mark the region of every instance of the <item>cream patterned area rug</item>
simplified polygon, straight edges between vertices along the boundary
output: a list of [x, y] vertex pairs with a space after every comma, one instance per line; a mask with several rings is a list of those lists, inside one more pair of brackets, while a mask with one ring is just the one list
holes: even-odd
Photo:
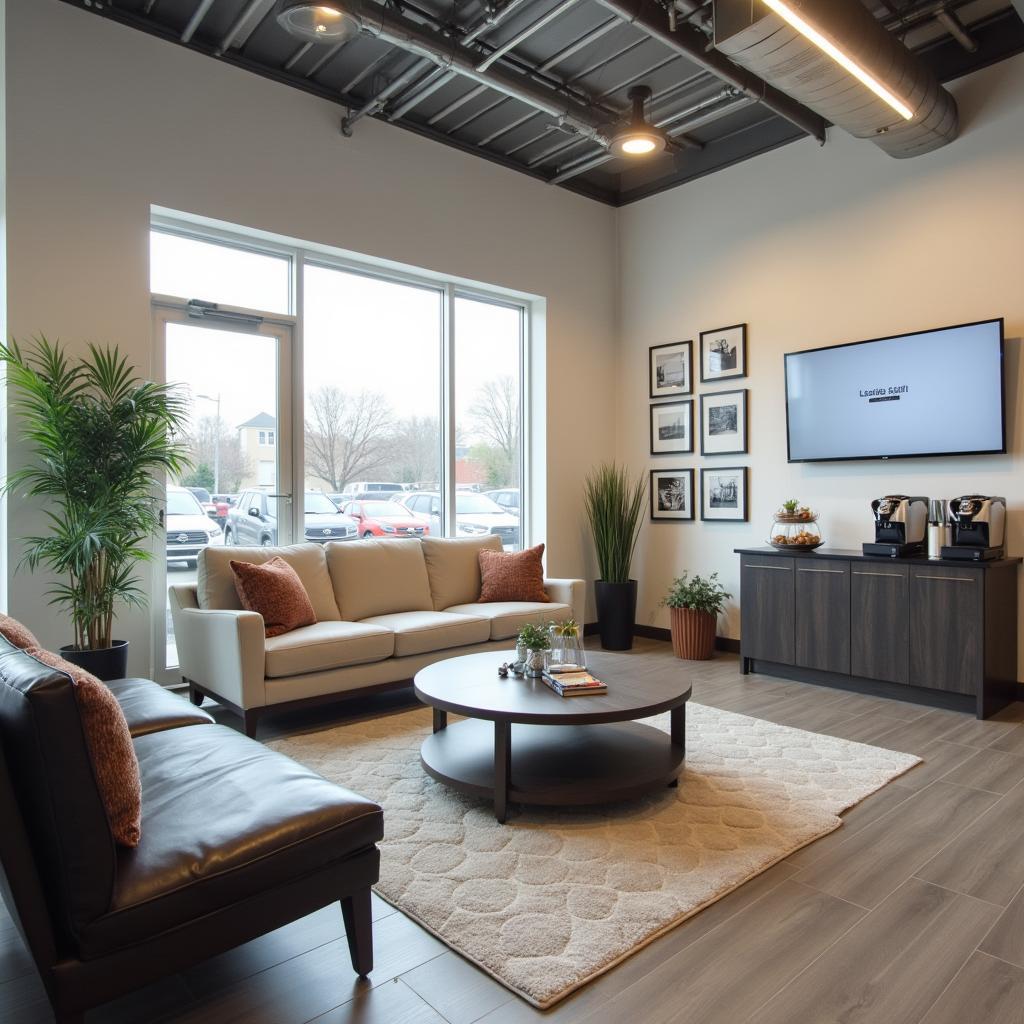
[[[269, 744], [334, 781], [379, 802], [386, 813], [378, 894], [535, 1006], [546, 1008], [802, 846], [842, 826], [838, 815], [920, 762], [920, 758], [689, 703], [687, 714], [687, 758], [679, 786], [630, 803], [568, 810], [512, 807], [507, 825], [497, 824], [490, 803], [461, 795], [426, 776], [419, 763], [418, 747], [431, 730], [430, 710], [416, 710], [277, 740]], [[668, 731], [668, 715], [650, 721]]]

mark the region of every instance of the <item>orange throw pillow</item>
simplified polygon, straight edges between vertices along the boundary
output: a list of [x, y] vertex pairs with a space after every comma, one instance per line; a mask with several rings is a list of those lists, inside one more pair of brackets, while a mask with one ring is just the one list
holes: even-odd
[[266, 638], [278, 636], [303, 626], [315, 624], [317, 620], [310, 599], [296, 571], [279, 555], [264, 563], [257, 564], [233, 560], [229, 563], [233, 573], [236, 590], [243, 609], [260, 613], [264, 617]]
[[0, 613], [0, 633], [15, 647], [23, 650], [32, 647], [39, 647], [39, 642], [31, 632], [22, 624], [16, 620]]
[[43, 663], [69, 675], [73, 681], [76, 700], [101, 799], [105, 809], [115, 841], [125, 847], [138, 847], [141, 836], [141, 783], [139, 766], [128, 725], [116, 697], [104, 683], [80, 667], [46, 650], [34, 646], [25, 652]]
[[482, 583], [480, 603], [509, 601], [518, 602], [539, 602], [548, 603], [550, 599], [544, 589], [542, 558], [545, 546], [541, 544], [531, 548], [513, 553], [483, 549], [478, 554]]

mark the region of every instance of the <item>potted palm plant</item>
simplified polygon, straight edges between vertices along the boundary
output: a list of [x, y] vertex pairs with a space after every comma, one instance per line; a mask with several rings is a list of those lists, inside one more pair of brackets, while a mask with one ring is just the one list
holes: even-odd
[[689, 660], [707, 660], [712, 657], [716, 636], [717, 620], [726, 600], [732, 596], [718, 583], [718, 572], [714, 573], [706, 579], [696, 574], [691, 578], [686, 571], [682, 576], [674, 580], [666, 596], [661, 603], [670, 607], [673, 652], [677, 658]]
[[637, 583], [629, 574], [640, 527], [640, 519], [646, 496], [646, 484], [642, 476], [631, 482], [626, 468], [605, 462], [588, 476], [585, 486], [585, 505], [595, 544], [601, 578], [595, 582], [595, 595], [601, 644], [606, 650], [628, 650], [632, 647], [636, 616]]
[[187, 422], [187, 405], [175, 387], [141, 380], [116, 348], [89, 346], [87, 357], [72, 359], [61, 345], [40, 337], [23, 350], [16, 342], [0, 346], [0, 362], [6, 363], [8, 380], [31, 457], [27, 465], [9, 474], [5, 490], [38, 499], [46, 532], [25, 538], [25, 553], [21, 565], [33, 571], [42, 566], [58, 577], [49, 590], [50, 603], [69, 610], [75, 640], [60, 649], [63, 656], [105, 680], [126, 675], [127, 641], [112, 638], [117, 605], [143, 606], [147, 599], [137, 574], [138, 565], [151, 557], [148, 542], [162, 527], [157, 485], [165, 474], [179, 475], [188, 465], [185, 446], [180, 440]]

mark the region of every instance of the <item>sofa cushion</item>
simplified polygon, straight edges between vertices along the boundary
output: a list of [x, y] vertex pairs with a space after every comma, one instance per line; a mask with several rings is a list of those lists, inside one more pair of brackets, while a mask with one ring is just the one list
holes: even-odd
[[86, 960], [129, 945], [322, 868], [372, 846], [382, 835], [382, 812], [377, 804], [326, 781], [314, 772], [225, 726], [155, 732], [136, 741], [143, 786], [143, 843], [133, 851], [121, 850], [110, 910], [83, 928], [78, 939], [82, 955]]
[[401, 613], [375, 616], [362, 621], [366, 624], [372, 624], [392, 630], [395, 638], [394, 656], [401, 657], [483, 642], [489, 640], [490, 622], [482, 616], [454, 614], [447, 612], [423, 611], [411, 611]]
[[562, 603], [519, 602], [493, 602], [487, 603], [466, 604], [453, 606], [445, 610], [457, 614], [483, 616], [490, 621], [490, 640], [514, 639], [526, 623], [541, 624], [571, 617], [572, 611], [570, 606]]
[[300, 578], [311, 602], [317, 621], [338, 621], [340, 617], [327, 568], [326, 558], [322, 545], [309, 543], [283, 547], [204, 547], [198, 557], [197, 590], [198, 605], [202, 609], [229, 610], [241, 610], [242, 606], [235, 588], [234, 576], [229, 563], [233, 560], [262, 564], [278, 556], [294, 568]]
[[30, 630], [17, 620], [0, 613], [0, 633], [10, 644], [19, 649], [25, 649], [31, 647], [40, 647], [39, 641], [35, 637]]
[[433, 606], [425, 561], [420, 540], [413, 538], [367, 539], [358, 542], [332, 543], [327, 544], [327, 563], [337, 606], [343, 618], [348, 621], [359, 621], [371, 616], [416, 610], [432, 610]]
[[129, 678], [111, 681], [106, 684], [120, 705], [133, 738], [153, 732], [201, 724], [212, 724], [214, 720], [206, 711], [192, 705], [187, 699], [148, 679]]
[[307, 593], [297, 572], [278, 555], [265, 563], [257, 564], [233, 559], [230, 564], [235, 580], [235, 588], [244, 610], [258, 612], [264, 619], [266, 637], [275, 637], [301, 627], [314, 624], [317, 620]]
[[33, 647], [24, 652], [46, 665], [70, 676], [74, 684], [74, 693], [98, 788], [115, 842], [123, 846], [136, 847], [140, 840], [141, 792], [139, 769], [130, 731], [118, 701], [103, 682], [80, 666], [44, 649]]
[[544, 574], [542, 561], [544, 550], [544, 543], [524, 550], [516, 552], [494, 551], [482, 548], [478, 553], [482, 581], [480, 603], [516, 601], [546, 603], [549, 599], [544, 589]]
[[481, 575], [478, 555], [484, 549], [499, 551], [503, 550], [501, 539], [496, 534], [478, 538], [437, 538], [425, 537], [421, 542], [428, 574], [434, 610], [442, 610], [454, 605], [478, 602], [481, 592]]
[[267, 640], [265, 646], [265, 673], [268, 678], [279, 678], [377, 661], [391, 657], [394, 652], [394, 637], [389, 629], [364, 623], [338, 621], [316, 623]]

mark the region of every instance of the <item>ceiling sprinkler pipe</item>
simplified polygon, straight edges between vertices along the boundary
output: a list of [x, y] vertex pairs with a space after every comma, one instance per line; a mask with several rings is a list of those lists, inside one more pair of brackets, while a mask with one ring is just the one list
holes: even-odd
[[481, 73], [476, 66], [476, 56], [473, 52], [435, 32], [415, 26], [379, 7], [370, 10], [348, 3], [337, 7], [362, 30], [390, 44], [427, 59], [437, 65], [522, 102], [556, 118], [561, 125], [602, 145], [608, 145], [608, 138], [603, 129], [603, 122], [598, 122], [587, 107], [522, 79], [519, 75], [495, 67]]

